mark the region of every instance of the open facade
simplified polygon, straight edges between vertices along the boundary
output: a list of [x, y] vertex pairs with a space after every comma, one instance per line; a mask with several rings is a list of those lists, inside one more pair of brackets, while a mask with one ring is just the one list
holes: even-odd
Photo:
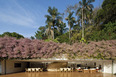
[[[40, 68], [44, 69], [41, 71], [62, 71], [62, 72], [66, 70], [61, 70], [61, 68], [73, 68], [73, 71], [84, 72], [84, 70], [89, 69], [89, 70], [94, 69], [98, 71], [96, 72], [105, 73], [115, 74], [116, 72], [116, 61], [114, 60], [115, 61], [109, 60], [85, 60], [84, 59], [82, 60], [83, 59], [77, 60], [52, 60], [54, 59], [50, 60], [42, 60], [34, 59], [31, 59], [27, 60], [1, 60], [0, 63], [0, 68], [1, 66], [0, 70], [1, 74], [8, 74], [12, 73], [25, 72], [27, 68]], [[83, 71], [80, 70], [80, 71], [77, 69], [83, 69]], [[68, 70], [65, 71], [68, 72]], [[90, 71], [89, 73], [91, 73]]]

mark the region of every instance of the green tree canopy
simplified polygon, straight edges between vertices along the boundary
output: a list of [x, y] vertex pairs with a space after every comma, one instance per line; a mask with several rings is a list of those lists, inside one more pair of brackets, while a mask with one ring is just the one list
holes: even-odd
[[24, 36], [15, 32], [9, 33], [11, 32], [4, 32], [4, 33], [0, 35], [0, 37], [9, 36], [10, 37], [14, 37], [18, 39], [23, 38], [24, 38]]
[[110, 22], [116, 22], [116, 0], [104, 0], [103, 5], [102, 3], [102, 7], [99, 11], [98, 9], [97, 16], [95, 17], [95, 21], [97, 25], [106, 24]]
[[[53, 38], [54, 40], [55, 38], [55, 30], [54, 32], [55, 28], [57, 28], [60, 23], [61, 23], [62, 17], [60, 13], [59, 13], [57, 8], [53, 7], [54, 8], [49, 7], [48, 10], [49, 15], [45, 15], [46, 19], [47, 18], [46, 22], [49, 27], [48, 27], [47, 31], [48, 31], [52, 33], [51, 34]], [[53, 32], [51, 32], [51, 31], [52, 31]]]
[[35, 38], [38, 39], [44, 39], [42, 40], [47, 39], [47, 36], [45, 35], [46, 27], [47, 26], [40, 26], [37, 31], [36, 33], [35, 31]]

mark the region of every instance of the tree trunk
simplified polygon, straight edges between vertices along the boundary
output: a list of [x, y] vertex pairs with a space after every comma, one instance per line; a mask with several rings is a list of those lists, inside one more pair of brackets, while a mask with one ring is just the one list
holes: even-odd
[[54, 34], [54, 23], [53, 25], [53, 41], [55, 37]]
[[84, 38], [84, 29], [83, 18], [83, 6], [82, 8], [82, 38]]
[[69, 41], [71, 37], [71, 29], [69, 24]]

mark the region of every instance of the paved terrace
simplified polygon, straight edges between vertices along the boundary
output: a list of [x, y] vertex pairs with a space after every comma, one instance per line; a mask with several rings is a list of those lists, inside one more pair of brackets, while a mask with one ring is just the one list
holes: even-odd
[[24, 73], [19, 73], [4, 75], [0, 75], [0, 77], [116, 77], [116, 76], [112, 75], [113, 74], [108, 74], [96, 73], [92, 74], [88, 73], [84, 73], [72, 72], [38, 72], [34, 73], [33, 71], [33, 73], [23, 72]]

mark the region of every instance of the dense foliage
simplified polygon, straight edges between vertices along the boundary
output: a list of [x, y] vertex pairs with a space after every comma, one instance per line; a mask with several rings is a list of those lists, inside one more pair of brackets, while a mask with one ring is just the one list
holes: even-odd
[[90, 40], [96, 41], [101, 40], [107, 40], [116, 39], [116, 23], [113, 23], [109, 22], [109, 23], [102, 26], [103, 27], [105, 27], [101, 30], [97, 29], [98, 30], [94, 31], [93, 32], [90, 36]]
[[70, 45], [65, 43], [59, 44], [61, 43], [50, 42], [46, 42], [42, 40], [31, 40], [26, 38], [22, 39], [17, 39], [10, 37], [2, 37], [4, 38], [0, 38], [0, 58], [11, 59], [24, 59], [39, 58], [39, 59], [44, 58], [50, 58], [60, 56], [62, 56], [62, 54], [67, 54], [67, 58], [71, 59], [82, 58], [89, 58], [106, 59], [111, 59], [115, 57], [116, 57], [116, 51], [115, 53], [116, 44], [116, 40], [105, 41], [95, 42], [90, 42], [89, 44], [79, 43], [75, 43], [72, 45]]
[[[67, 33], [65, 33], [57, 37], [57, 39], [60, 43], [67, 42], [65, 43], [70, 43], [70, 41], [68, 37], [69, 37], [68, 31]], [[62, 40], [62, 38], [63, 38], [63, 39]]]
[[[51, 38], [54, 42], [54, 39], [57, 40], [57, 42], [63, 43], [63, 42], [71, 44], [76, 42], [85, 41], [93, 41], [108, 40], [112, 40], [116, 39], [116, 6], [116, 0], [104, 0], [102, 6], [101, 4], [101, 8], [93, 8], [92, 2], [96, 1], [94, 0], [82, 0], [77, 4], [73, 6], [74, 5], [72, 5], [66, 8], [67, 16], [66, 14], [65, 20], [67, 20], [67, 24], [68, 30], [66, 27], [66, 23], [63, 23], [63, 21], [57, 18], [53, 19], [53, 17], [61, 16], [58, 18], [63, 18], [58, 11], [57, 8], [53, 7], [54, 8], [49, 7], [48, 10], [49, 15], [46, 15], [47, 19], [45, 20], [47, 21], [46, 26], [43, 26], [39, 28], [35, 35], [36, 39], [40, 39], [44, 40], [48, 39], [49, 41]], [[54, 34], [54, 38], [53, 40], [52, 38]], [[65, 17], [65, 12], [64, 15]], [[54, 13], [53, 11], [54, 9]], [[54, 26], [53, 24], [54, 22]]]
[[97, 24], [99, 24], [100, 26], [101, 23], [106, 24], [109, 22], [116, 22], [116, 9], [115, 11], [116, 7], [116, 0], [104, 0], [103, 5], [102, 3], [102, 8], [98, 10], [97, 14], [95, 18], [96, 25]]
[[4, 32], [4, 33], [0, 35], [0, 37], [9, 36], [10, 37], [14, 37], [18, 39], [23, 38], [24, 38], [24, 36], [19, 34], [15, 32], [12, 33], [8, 32]]

